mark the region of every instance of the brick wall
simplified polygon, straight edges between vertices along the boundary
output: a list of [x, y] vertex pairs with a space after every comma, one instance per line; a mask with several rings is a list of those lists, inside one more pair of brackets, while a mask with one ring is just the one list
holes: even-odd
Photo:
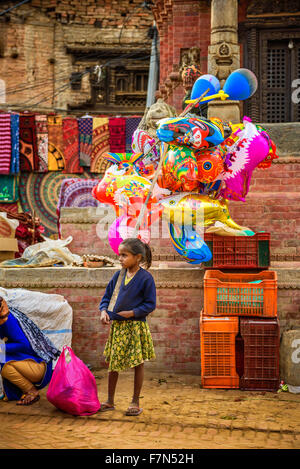
[[201, 60], [200, 62], [202, 74], [207, 73], [207, 62], [208, 46], [210, 42], [210, 9], [209, 2], [205, 1], [187, 0], [182, 1], [176, 0], [157, 0], [153, 9], [159, 33], [160, 43], [160, 91], [165, 100], [176, 108], [179, 113], [182, 109], [182, 100], [185, 94], [182, 86], [176, 82], [172, 81], [173, 74], [179, 70], [182, 49], [190, 49], [195, 46], [201, 48]]
[[[74, 63], [69, 48], [88, 53], [91, 58], [91, 52], [109, 48], [118, 50], [118, 56], [137, 48], [150, 48], [151, 41], [147, 37], [147, 32], [153, 21], [153, 15], [149, 10], [142, 8], [140, 0], [122, 0], [118, 1], [104, 0], [33, 0], [0, 17], [1, 54], [0, 59], [0, 78], [6, 82], [6, 103], [18, 109], [29, 109], [40, 102], [39, 109], [48, 111], [53, 108], [67, 110], [68, 104], [75, 103], [79, 105], [90, 99], [90, 89], [83, 84], [79, 93], [70, 89], [71, 72], [82, 72], [86, 64], [79, 69]], [[1, 2], [1, 11], [12, 6], [15, 2]]]
[[[147, 368], [155, 371], [200, 374], [200, 345], [199, 322], [200, 312], [203, 306], [203, 269], [185, 266], [181, 268], [152, 268], [151, 272], [154, 277], [157, 289], [157, 308], [149, 317], [149, 324], [153, 338], [157, 360], [147, 364]], [[104, 366], [103, 352], [109, 329], [100, 325], [98, 308], [100, 299], [104, 293], [105, 287], [115, 271], [113, 268], [90, 269], [80, 268], [58, 268], [57, 267], [27, 269], [25, 277], [23, 269], [0, 269], [0, 281], [2, 288], [21, 288], [63, 295], [73, 308], [73, 335], [72, 346], [75, 352], [85, 363], [89, 363], [96, 368]], [[300, 302], [300, 269], [290, 266], [286, 268], [277, 268], [278, 280], [278, 310], [281, 332], [294, 328], [300, 328], [299, 306]]]

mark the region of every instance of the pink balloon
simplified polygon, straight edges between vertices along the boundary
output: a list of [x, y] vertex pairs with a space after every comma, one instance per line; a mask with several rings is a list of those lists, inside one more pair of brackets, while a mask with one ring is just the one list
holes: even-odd
[[122, 243], [123, 239], [120, 235], [119, 228], [120, 230], [120, 223], [123, 221], [121, 220], [125, 217], [119, 217], [113, 222], [109, 229], [108, 234], [108, 240], [111, 247], [114, 252], [118, 255], [119, 253], [118, 249], [120, 244]]
[[[109, 228], [108, 235], [109, 244], [114, 252], [119, 255], [119, 247], [123, 240], [134, 236], [135, 227], [136, 219], [124, 216], [121, 216], [116, 219]], [[137, 237], [145, 243], [150, 243], [150, 230], [146, 228], [138, 230]]]

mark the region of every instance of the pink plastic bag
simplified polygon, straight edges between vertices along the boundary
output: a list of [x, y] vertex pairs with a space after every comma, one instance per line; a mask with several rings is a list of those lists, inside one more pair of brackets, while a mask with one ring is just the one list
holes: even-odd
[[78, 358], [70, 347], [64, 346], [56, 365], [47, 391], [47, 400], [59, 409], [69, 414], [82, 416], [87, 415], [91, 415], [95, 413], [100, 409], [101, 405], [98, 398], [96, 381], [94, 376], [83, 362]]

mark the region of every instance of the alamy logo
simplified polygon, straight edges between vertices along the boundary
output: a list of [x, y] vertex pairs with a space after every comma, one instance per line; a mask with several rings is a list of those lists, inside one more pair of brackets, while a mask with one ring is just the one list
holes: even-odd
[[297, 349], [292, 352], [291, 359], [294, 364], [299, 364], [300, 362], [300, 339], [294, 339], [291, 345], [291, 347]]
[[295, 104], [299, 104], [300, 102], [300, 78], [299, 78], [292, 80], [292, 87], [294, 90], [292, 93], [292, 102]]

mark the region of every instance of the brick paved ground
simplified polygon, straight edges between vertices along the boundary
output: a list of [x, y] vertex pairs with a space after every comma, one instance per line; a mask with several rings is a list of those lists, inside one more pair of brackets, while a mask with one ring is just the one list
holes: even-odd
[[[300, 449], [300, 395], [251, 391], [202, 389], [199, 385], [200, 378], [186, 375], [177, 375], [161, 376], [147, 373], [141, 399], [144, 412], [138, 417], [126, 417], [124, 413], [130, 400], [132, 389], [132, 372], [121, 374], [117, 390], [116, 410], [112, 412], [98, 413], [90, 417], [74, 417], [61, 412], [47, 402], [45, 389], [41, 394], [41, 401], [29, 407], [19, 407], [13, 402], [8, 403], [0, 402], [0, 412], [1, 430], [0, 449], [9, 448], [45, 448], [140, 449], [202, 449], [231, 448]], [[106, 396], [107, 375], [105, 369], [95, 372], [99, 391], [99, 399], [104, 402]]]

